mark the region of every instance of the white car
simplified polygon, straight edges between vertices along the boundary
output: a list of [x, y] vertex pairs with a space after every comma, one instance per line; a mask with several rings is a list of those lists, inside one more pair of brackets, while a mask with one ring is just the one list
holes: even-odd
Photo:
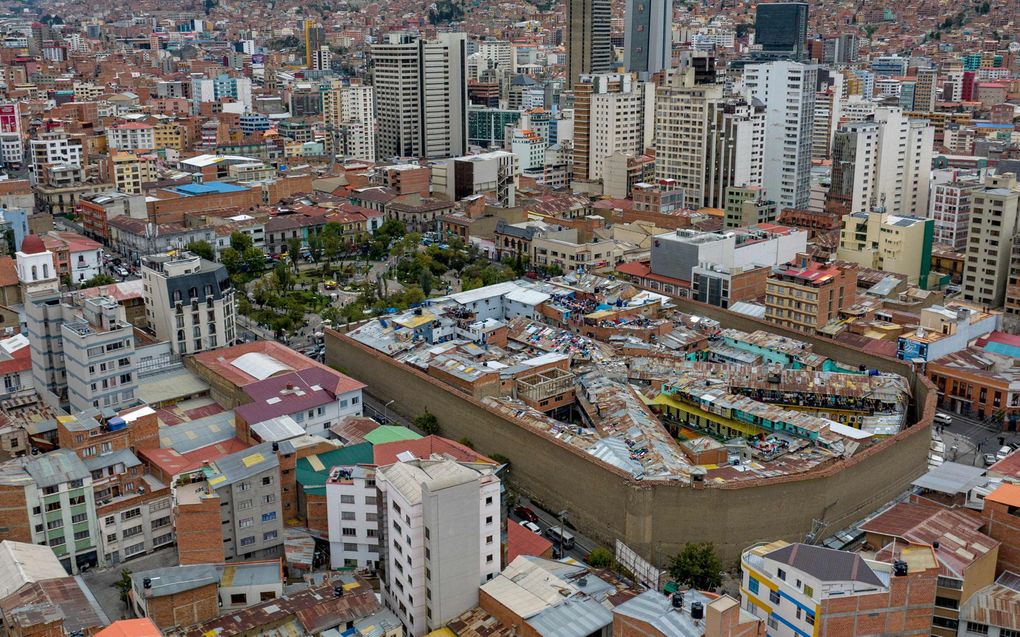
[[541, 535], [541, 531], [540, 527], [536, 524], [532, 522], [528, 521], [522, 521], [518, 523], [523, 527], [534, 533]]

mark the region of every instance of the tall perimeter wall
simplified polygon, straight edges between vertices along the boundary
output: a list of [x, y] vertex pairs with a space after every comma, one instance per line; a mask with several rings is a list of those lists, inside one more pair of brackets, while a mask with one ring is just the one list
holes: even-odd
[[698, 487], [672, 482], [637, 479], [575, 448], [541, 434], [519, 427], [515, 422], [456, 389], [394, 360], [331, 329], [326, 332], [326, 362], [368, 384], [369, 392], [383, 401], [394, 401], [389, 408], [410, 419], [427, 409], [439, 419], [442, 435], [454, 439], [469, 438], [480, 453], [505, 455], [511, 462], [509, 480], [516, 489], [551, 510], [569, 509], [571, 522], [584, 533], [611, 546], [617, 537], [654, 563], [678, 550], [687, 541], [713, 541], [724, 560], [735, 560], [743, 549], [756, 542], [778, 539], [801, 541], [817, 519], [826, 523], [825, 532], [832, 533], [846, 527], [896, 496], [925, 470], [936, 397], [933, 386], [904, 363], [787, 330], [684, 299], [680, 303], [682, 310], [712, 317], [727, 326], [747, 331], [763, 329], [813, 343], [815, 351], [847, 363], [896, 373], [909, 377], [915, 400], [909, 419], [914, 425], [882, 443], [811, 473]]

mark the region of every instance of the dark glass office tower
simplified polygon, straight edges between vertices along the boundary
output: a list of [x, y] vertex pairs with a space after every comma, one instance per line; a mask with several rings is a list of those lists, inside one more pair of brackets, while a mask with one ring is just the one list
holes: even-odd
[[755, 29], [755, 43], [761, 47], [760, 51], [756, 50], [753, 55], [760, 59], [790, 59], [796, 61], [806, 61], [806, 48], [808, 9], [807, 3], [798, 2], [761, 4], [757, 5]]

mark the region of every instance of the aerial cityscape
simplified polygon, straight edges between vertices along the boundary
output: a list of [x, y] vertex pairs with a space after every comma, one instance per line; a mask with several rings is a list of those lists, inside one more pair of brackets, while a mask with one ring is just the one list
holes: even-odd
[[1020, 4], [975, 0], [747, 2], [740, 0], [200, 1], [0, 0], [0, 637], [1020, 637]]

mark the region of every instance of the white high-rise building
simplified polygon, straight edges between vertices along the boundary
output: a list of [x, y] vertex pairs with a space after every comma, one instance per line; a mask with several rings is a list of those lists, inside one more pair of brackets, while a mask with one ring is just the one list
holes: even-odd
[[934, 130], [926, 120], [910, 119], [903, 114], [902, 109], [894, 107], [879, 107], [868, 121], [846, 123], [837, 130], [833, 144], [831, 183], [828, 198], [829, 204], [845, 213], [866, 212], [877, 204], [893, 215], [927, 216], [934, 135]]
[[419, 637], [446, 624], [463, 612], [478, 605], [478, 587], [500, 573], [501, 531], [500, 482], [493, 465], [459, 463], [451, 460], [413, 460], [380, 467], [376, 472], [383, 543], [384, 578], [381, 585], [384, 602], [398, 617], [411, 637]]
[[621, 91], [607, 91], [593, 94], [591, 99], [590, 148], [588, 155], [588, 177], [593, 180], [602, 180], [604, 160], [615, 153], [638, 155], [643, 153], [654, 121], [645, 108], [654, 105], [654, 86], [645, 82], [629, 83], [630, 76], [625, 76], [624, 85]]
[[330, 88], [322, 91], [323, 107], [323, 119], [326, 124], [333, 127], [332, 131], [338, 147], [335, 152], [349, 158], [375, 162], [376, 130], [374, 90], [372, 86], [352, 85]]
[[714, 83], [696, 84], [696, 71], [692, 66], [671, 71], [667, 80], [657, 88], [655, 137], [656, 153], [656, 179], [673, 179], [685, 192], [685, 201], [689, 207], [723, 207], [726, 188], [730, 186], [761, 186], [765, 115], [762, 106], [742, 99], [726, 99], [724, 85]]
[[384, 518], [380, 514], [376, 484], [376, 469], [373, 465], [333, 466], [326, 484], [327, 516], [330, 549], [331, 567], [335, 569], [344, 568], [368, 569], [373, 571], [378, 569], [380, 556], [380, 527]]
[[761, 101], [765, 106], [765, 130], [763, 190], [766, 199], [777, 202], [780, 208], [807, 208], [810, 195], [810, 176], [817, 66], [788, 61], [775, 61], [770, 63], [749, 65], [744, 68], [744, 82], [750, 97]]
[[825, 80], [820, 79], [815, 102], [812, 147], [812, 158], [817, 159], [829, 159], [831, 152], [832, 140], [842, 118], [842, 106], [845, 89], [843, 76], [840, 72], [829, 71]]
[[934, 218], [934, 243], [946, 245], [961, 253], [966, 251], [973, 196], [974, 191], [982, 186], [978, 181], [952, 181], [950, 182], [933, 184], [929, 217]]
[[1020, 228], [1020, 186], [1014, 173], [1004, 173], [1000, 175], [987, 176], [982, 186], [973, 191], [969, 237], [967, 245], [965, 267], [962, 279], [962, 296], [965, 301], [977, 303], [994, 309], [1002, 307], [1005, 301], [1013, 240]]
[[464, 33], [441, 33], [433, 40], [417, 40], [406, 34], [391, 34], [381, 43], [371, 46], [374, 69], [374, 85], [379, 128], [378, 137], [378, 155], [385, 157], [423, 157], [434, 159], [462, 156], [467, 152], [467, 122], [466, 37]]

